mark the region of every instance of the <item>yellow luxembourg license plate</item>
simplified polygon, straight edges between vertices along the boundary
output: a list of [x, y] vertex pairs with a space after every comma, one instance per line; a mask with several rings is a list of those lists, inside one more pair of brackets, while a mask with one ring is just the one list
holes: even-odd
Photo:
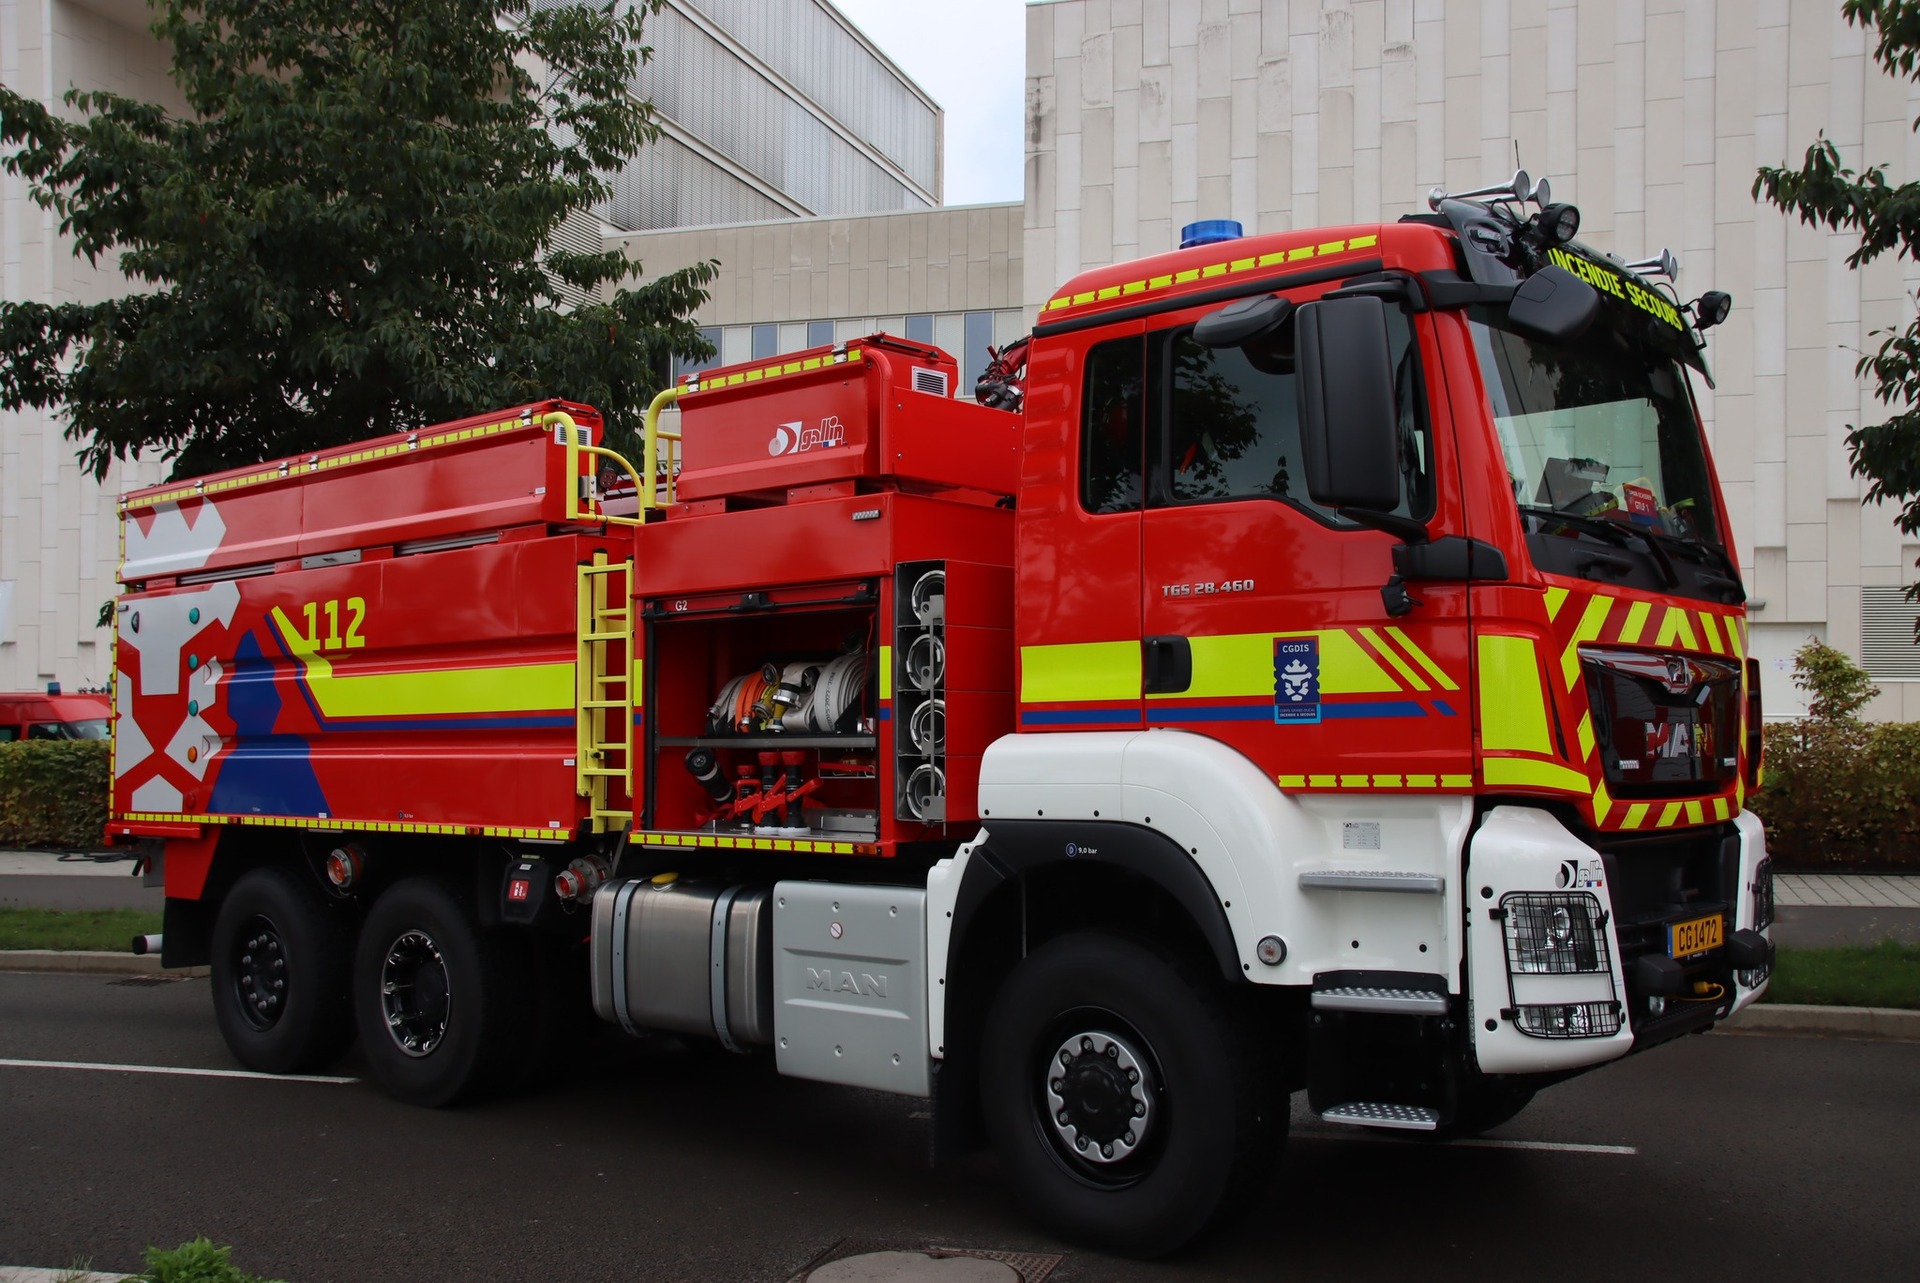
[[1669, 956], [1676, 958], [1690, 957], [1720, 947], [1724, 942], [1724, 917], [1718, 914], [1669, 925]]

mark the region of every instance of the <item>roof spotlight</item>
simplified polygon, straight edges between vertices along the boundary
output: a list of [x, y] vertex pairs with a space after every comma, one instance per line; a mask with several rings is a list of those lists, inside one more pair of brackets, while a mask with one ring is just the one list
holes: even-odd
[[1534, 220], [1544, 242], [1549, 246], [1564, 244], [1572, 240], [1578, 231], [1581, 219], [1579, 210], [1572, 203], [1553, 203], [1545, 205]]
[[1698, 329], [1704, 330], [1723, 323], [1729, 315], [1733, 301], [1730, 293], [1715, 290], [1704, 293], [1687, 306], [1692, 310]]

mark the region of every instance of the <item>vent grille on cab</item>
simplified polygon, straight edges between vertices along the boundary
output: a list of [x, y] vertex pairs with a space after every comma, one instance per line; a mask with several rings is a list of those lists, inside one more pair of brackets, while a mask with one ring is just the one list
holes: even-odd
[[947, 397], [949, 392], [947, 375], [943, 371], [922, 367], [915, 367], [912, 372], [912, 385], [914, 390], [943, 398]]

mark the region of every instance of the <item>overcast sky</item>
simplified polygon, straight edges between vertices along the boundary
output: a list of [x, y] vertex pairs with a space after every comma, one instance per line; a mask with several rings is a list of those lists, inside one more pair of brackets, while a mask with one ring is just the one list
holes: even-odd
[[1023, 119], [1026, 6], [1024, 0], [910, 0], [831, 0], [834, 4], [945, 110], [945, 204], [960, 205], [1023, 199]]

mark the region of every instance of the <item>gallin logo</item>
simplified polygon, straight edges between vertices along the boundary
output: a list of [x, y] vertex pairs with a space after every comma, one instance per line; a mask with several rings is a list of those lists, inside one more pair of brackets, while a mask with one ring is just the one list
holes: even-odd
[[778, 456], [834, 447], [845, 444], [846, 436], [845, 430], [838, 417], [830, 415], [822, 419], [817, 427], [806, 427], [801, 420], [778, 424], [768, 447], [769, 456]]

